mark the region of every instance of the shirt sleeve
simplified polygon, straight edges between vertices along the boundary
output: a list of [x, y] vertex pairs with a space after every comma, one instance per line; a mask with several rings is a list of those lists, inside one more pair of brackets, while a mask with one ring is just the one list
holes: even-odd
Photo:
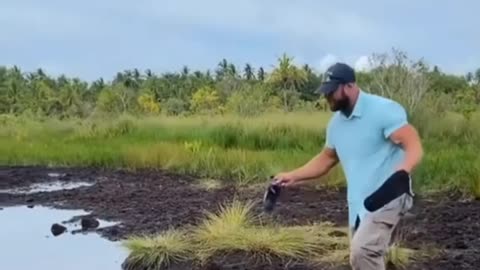
[[394, 101], [388, 105], [383, 113], [383, 133], [385, 138], [389, 138], [390, 135], [398, 129], [407, 124], [408, 124], [407, 114], [406, 111], [402, 105]]

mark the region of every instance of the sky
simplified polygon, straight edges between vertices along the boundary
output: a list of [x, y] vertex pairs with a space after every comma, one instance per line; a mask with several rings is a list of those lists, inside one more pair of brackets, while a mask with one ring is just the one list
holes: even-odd
[[53, 76], [62, 74], [79, 77], [86, 80], [94, 80], [100, 77], [111, 79], [119, 71], [136, 68], [142, 71], [149, 69], [157, 73], [180, 70], [185, 64], [193, 70], [214, 70], [223, 58], [243, 69], [246, 63], [252, 64], [255, 69], [262, 66], [269, 71], [284, 52], [293, 57], [298, 65], [308, 64], [320, 73], [336, 61], [348, 63], [358, 69], [368, 68], [368, 57], [374, 53], [389, 53], [393, 47], [403, 51], [413, 60], [423, 58], [429, 64], [439, 66], [442, 71], [457, 74], [464, 74], [480, 67], [480, 31], [478, 15], [480, 1], [472, 0], [453, 1], [447, 0], [390, 0], [355, 1], [351, 0], [325, 1], [321, 0], [156, 0], [81, 0], [2, 0], [0, 4], [0, 65], [16, 65], [26, 72], [41, 68]]

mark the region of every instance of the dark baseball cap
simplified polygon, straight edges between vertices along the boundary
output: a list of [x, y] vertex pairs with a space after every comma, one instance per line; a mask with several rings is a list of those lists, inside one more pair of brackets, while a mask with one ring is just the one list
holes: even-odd
[[356, 78], [354, 69], [348, 65], [344, 63], [339, 63], [337, 62], [328, 68], [324, 74], [322, 83], [319, 88], [314, 93], [321, 94], [327, 94], [331, 93], [337, 89], [340, 84], [345, 84], [355, 82]]

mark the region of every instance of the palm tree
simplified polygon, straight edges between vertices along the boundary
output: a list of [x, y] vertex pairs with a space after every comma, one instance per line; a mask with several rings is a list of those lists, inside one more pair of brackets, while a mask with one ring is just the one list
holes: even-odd
[[237, 71], [236, 66], [232, 63], [231, 62], [228, 66], [227, 72], [228, 72], [227, 74], [232, 77], [236, 77], [237, 73]]
[[480, 85], [480, 68], [478, 68], [475, 72], [475, 73], [474, 77], [478, 85], [479, 83]]
[[248, 63], [245, 66], [244, 71], [244, 75], [246, 79], [246, 80], [250, 80], [254, 79], [254, 75], [252, 66]]
[[216, 78], [218, 82], [219, 81], [222, 80], [225, 75], [227, 74], [229, 65], [228, 61], [224, 58], [221, 62], [219, 62], [217, 66], [218, 66], [216, 70], [215, 69], [216, 74]]
[[268, 78], [268, 82], [281, 87], [283, 94], [284, 108], [285, 112], [288, 111], [288, 92], [293, 93], [307, 81], [307, 74], [304, 69], [296, 67], [293, 63], [293, 57], [287, 56], [285, 52], [278, 60], [278, 67], [274, 67], [273, 71]]
[[187, 77], [189, 75], [190, 71], [191, 70], [187, 67], [189, 66], [184, 65], [181, 72], [182, 77]]
[[260, 67], [258, 71], [257, 77], [259, 79], [257, 80], [264, 81], [265, 77], [265, 72], [263, 68], [264, 67]]
[[145, 72], [147, 78], [149, 78], [153, 77], [153, 71], [152, 73], [151, 69], [146, 69]]

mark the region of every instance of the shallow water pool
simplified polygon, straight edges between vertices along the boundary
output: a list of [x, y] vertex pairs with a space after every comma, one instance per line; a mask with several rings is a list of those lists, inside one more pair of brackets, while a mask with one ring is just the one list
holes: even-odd
[[[36, 269], [62, 270], [67, 269], [74, 270], [97, 269], [108, 270], [112, 269], [119, 270], [123, 261], [128, 254], [126, 249], [120, 246], [120, 242], [113, 242], [103, 238], [95, 232], [81, 233], [71, 233], [81, 229], [80, 223], [63, 223], [75, 216], [90, 214], [81, 210], [61, 210], [38, 206], [31, 208], [24, 206], [16, 206], [14, 207], [5, 207], [0, 210], [0, 269], [30, 270]], [[57, 236], [53, 235], [50, 229], [54, 222], [67, 227], [67, 231]], [[116, 224], [100, 220], [99, 228]]]
[[9, 189], [4, 189], [0, 190], [0, 193], [21, 194], [30, 194], [38, 192], [50, 192], [64, 190], [69, 190], [78, 188], [82, 187], [86, 187], [94, 185], [94, 183], [86, 182], [76, 182], [54, 181], [42, 183], [37, 183], [26, 186]]

